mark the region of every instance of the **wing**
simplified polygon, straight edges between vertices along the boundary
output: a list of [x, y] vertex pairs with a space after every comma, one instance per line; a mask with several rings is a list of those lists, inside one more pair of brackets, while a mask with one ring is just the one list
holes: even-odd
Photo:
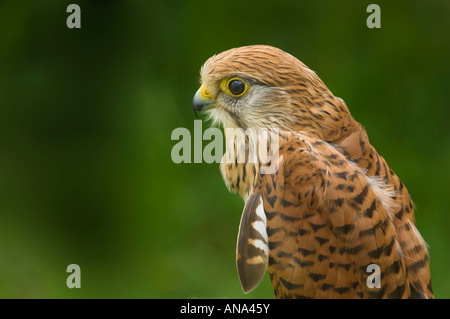
[[392, 213], [396, 234], [404, 259], [411, 288], [411, 297], [426, 298], [433, 298], [427, 246], [414, 224], [414, 207], [407, 189], [401, 181], [389, 167], [384, 158], [371, 146], [367, 135], [362, 126], [358, 124], [358, 129], [337, 144], [333, 145], [339, 152], [346, 155], [360, 167], [366, 169], [369, 176], [378, 176], [383, 179], [395, 190], [396, 194], [393, 194], [392, 198], [395, 203]]
[[[259, 207], [258, 200], [262, 198], [263, 208], [258, 211], [266, 213], [266, 231], [268, 238], [268, 268], [275, 294], [279, 298], [398, 298], [410, 297], [411, 292], [405, 261], [397, 237], [391, 214], [390, 192], [376, 179], [367, 177], [364, 173], [328, 144], [320, 140], [289, 134], [281, 139], [280, 153], [283, 157], [276, 174], [260, 175], [252, 195], [253, 201], [248, 200], [242, 218], [246, 215], [257, 216], [255, 207]], [[239, 245], [242, 231], [250, 229], [249, 236], [258, 235], [254, 227], [249, 227], [249, 222], [241, 222], [238, 249], [240, 254]], [[379, 267], [379, 286], [377, 282], [377, 272], [372, 273], [374, 268], [370, 264]], [[417, 236], [412, 230], [410, 236]], [[258, 251], [262, 257], [263, 249]], [[252, 242], [248, 238], [246, 243]]]
[[245, 293], [247, 293], [256, 288], [264, 276], [267, 268], [269, 250], [268, 243], [268, 238], [266, 228], [266, 218], [263, 206], [262, 198], [260, 193], [253, 193], [248, 198], [242, 214], [240, 223], [237, 244], [237, 267], [241, 285]]

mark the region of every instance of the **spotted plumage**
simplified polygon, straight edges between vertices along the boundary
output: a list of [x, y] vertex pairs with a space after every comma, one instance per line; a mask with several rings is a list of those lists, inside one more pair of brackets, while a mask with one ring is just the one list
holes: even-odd
[[[240, 225], [237, 248], [237, 261], [238, 271], [245, 293], [257, 286], [267, 266], [276, 298], [432, 298], [428, 249], [415, 225], [413, 204], [405, 186], [371, 144], [363, 127], [354, 120], [343, 100], [333, 95], [315, 73], [294, 57], [281, 50], [268, 46], [249, 46], [226, 51], [209, 59], [201, 69], [202, 88], [197, 94], [193, 104], [197, 111], [208, 108], [210, 117], [227, 128], [260, 129], [279, 128], [277, 171], [271, 174], [263, 174], [261, 164], [222, 161], [221, 168], [226, 185], [246, 201]], [[366, 281], [370, 273], [366, 268], [372, 264], [379, 265], [381, 272], [381, 288], [370, 288]], [[233, 154], [248, 153], [248, 146], [232, 143]], [[226, 89], [231, 80], [243, 82], [233, 82], [233, 92]], [[236, 90], [242, 87], [242, 83], [246, 85], [243, 93]]]

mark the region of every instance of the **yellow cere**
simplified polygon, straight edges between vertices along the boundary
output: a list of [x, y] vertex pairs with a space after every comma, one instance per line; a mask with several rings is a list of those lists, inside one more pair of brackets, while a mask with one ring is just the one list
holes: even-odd
[[206, 87], [202, 85], [201, 88], [201, 92], [204, 97], [209, 98], [212, 96], [212, 93], [205, 88]]
[[[247, 92], [249, 87], [245, 81], [239, 78], [228, 78], [230, 79], [225, 79], [220, 83], [220, 87], [222, 90], [223, 91], [228, 94], [235, 97], [239, 97], [243, 95]], [[229, 89], [229, 83], [234, 80], [238, 80], [243, 82], [245, 86], [245, 87], [244, 91], [240, 94], [236, 95], [230, 92]]]

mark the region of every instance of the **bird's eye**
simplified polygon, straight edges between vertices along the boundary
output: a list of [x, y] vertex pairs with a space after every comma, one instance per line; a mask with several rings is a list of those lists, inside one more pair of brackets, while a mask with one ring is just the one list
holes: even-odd
[[242, 80], [237, 78], [231, 78], [233, 79], [228, 79], [223, 81], [221, 86], [224, 91], [235, 97], [239, 97], [243, 95], [248, 89], [248, 85]]
[[242, 94], [245, 90], [246, 86], [244, 82], [240, 80], [236, 79], [232, 80], [228, 83], [228, 89], [232, 95], [238, 96]]

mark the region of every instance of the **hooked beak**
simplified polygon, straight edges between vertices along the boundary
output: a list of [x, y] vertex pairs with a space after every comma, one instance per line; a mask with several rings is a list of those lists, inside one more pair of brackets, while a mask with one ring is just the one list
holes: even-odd
[[206, 88], [202, 85], [195, 94], [193, 100], [193, 109], [196, 116], [197, 118], [197, 112], [210, 109], [214, 107], [214, 103], [215, 103], [214, 99], [212, 97], [212, 93], [206, 90]]

